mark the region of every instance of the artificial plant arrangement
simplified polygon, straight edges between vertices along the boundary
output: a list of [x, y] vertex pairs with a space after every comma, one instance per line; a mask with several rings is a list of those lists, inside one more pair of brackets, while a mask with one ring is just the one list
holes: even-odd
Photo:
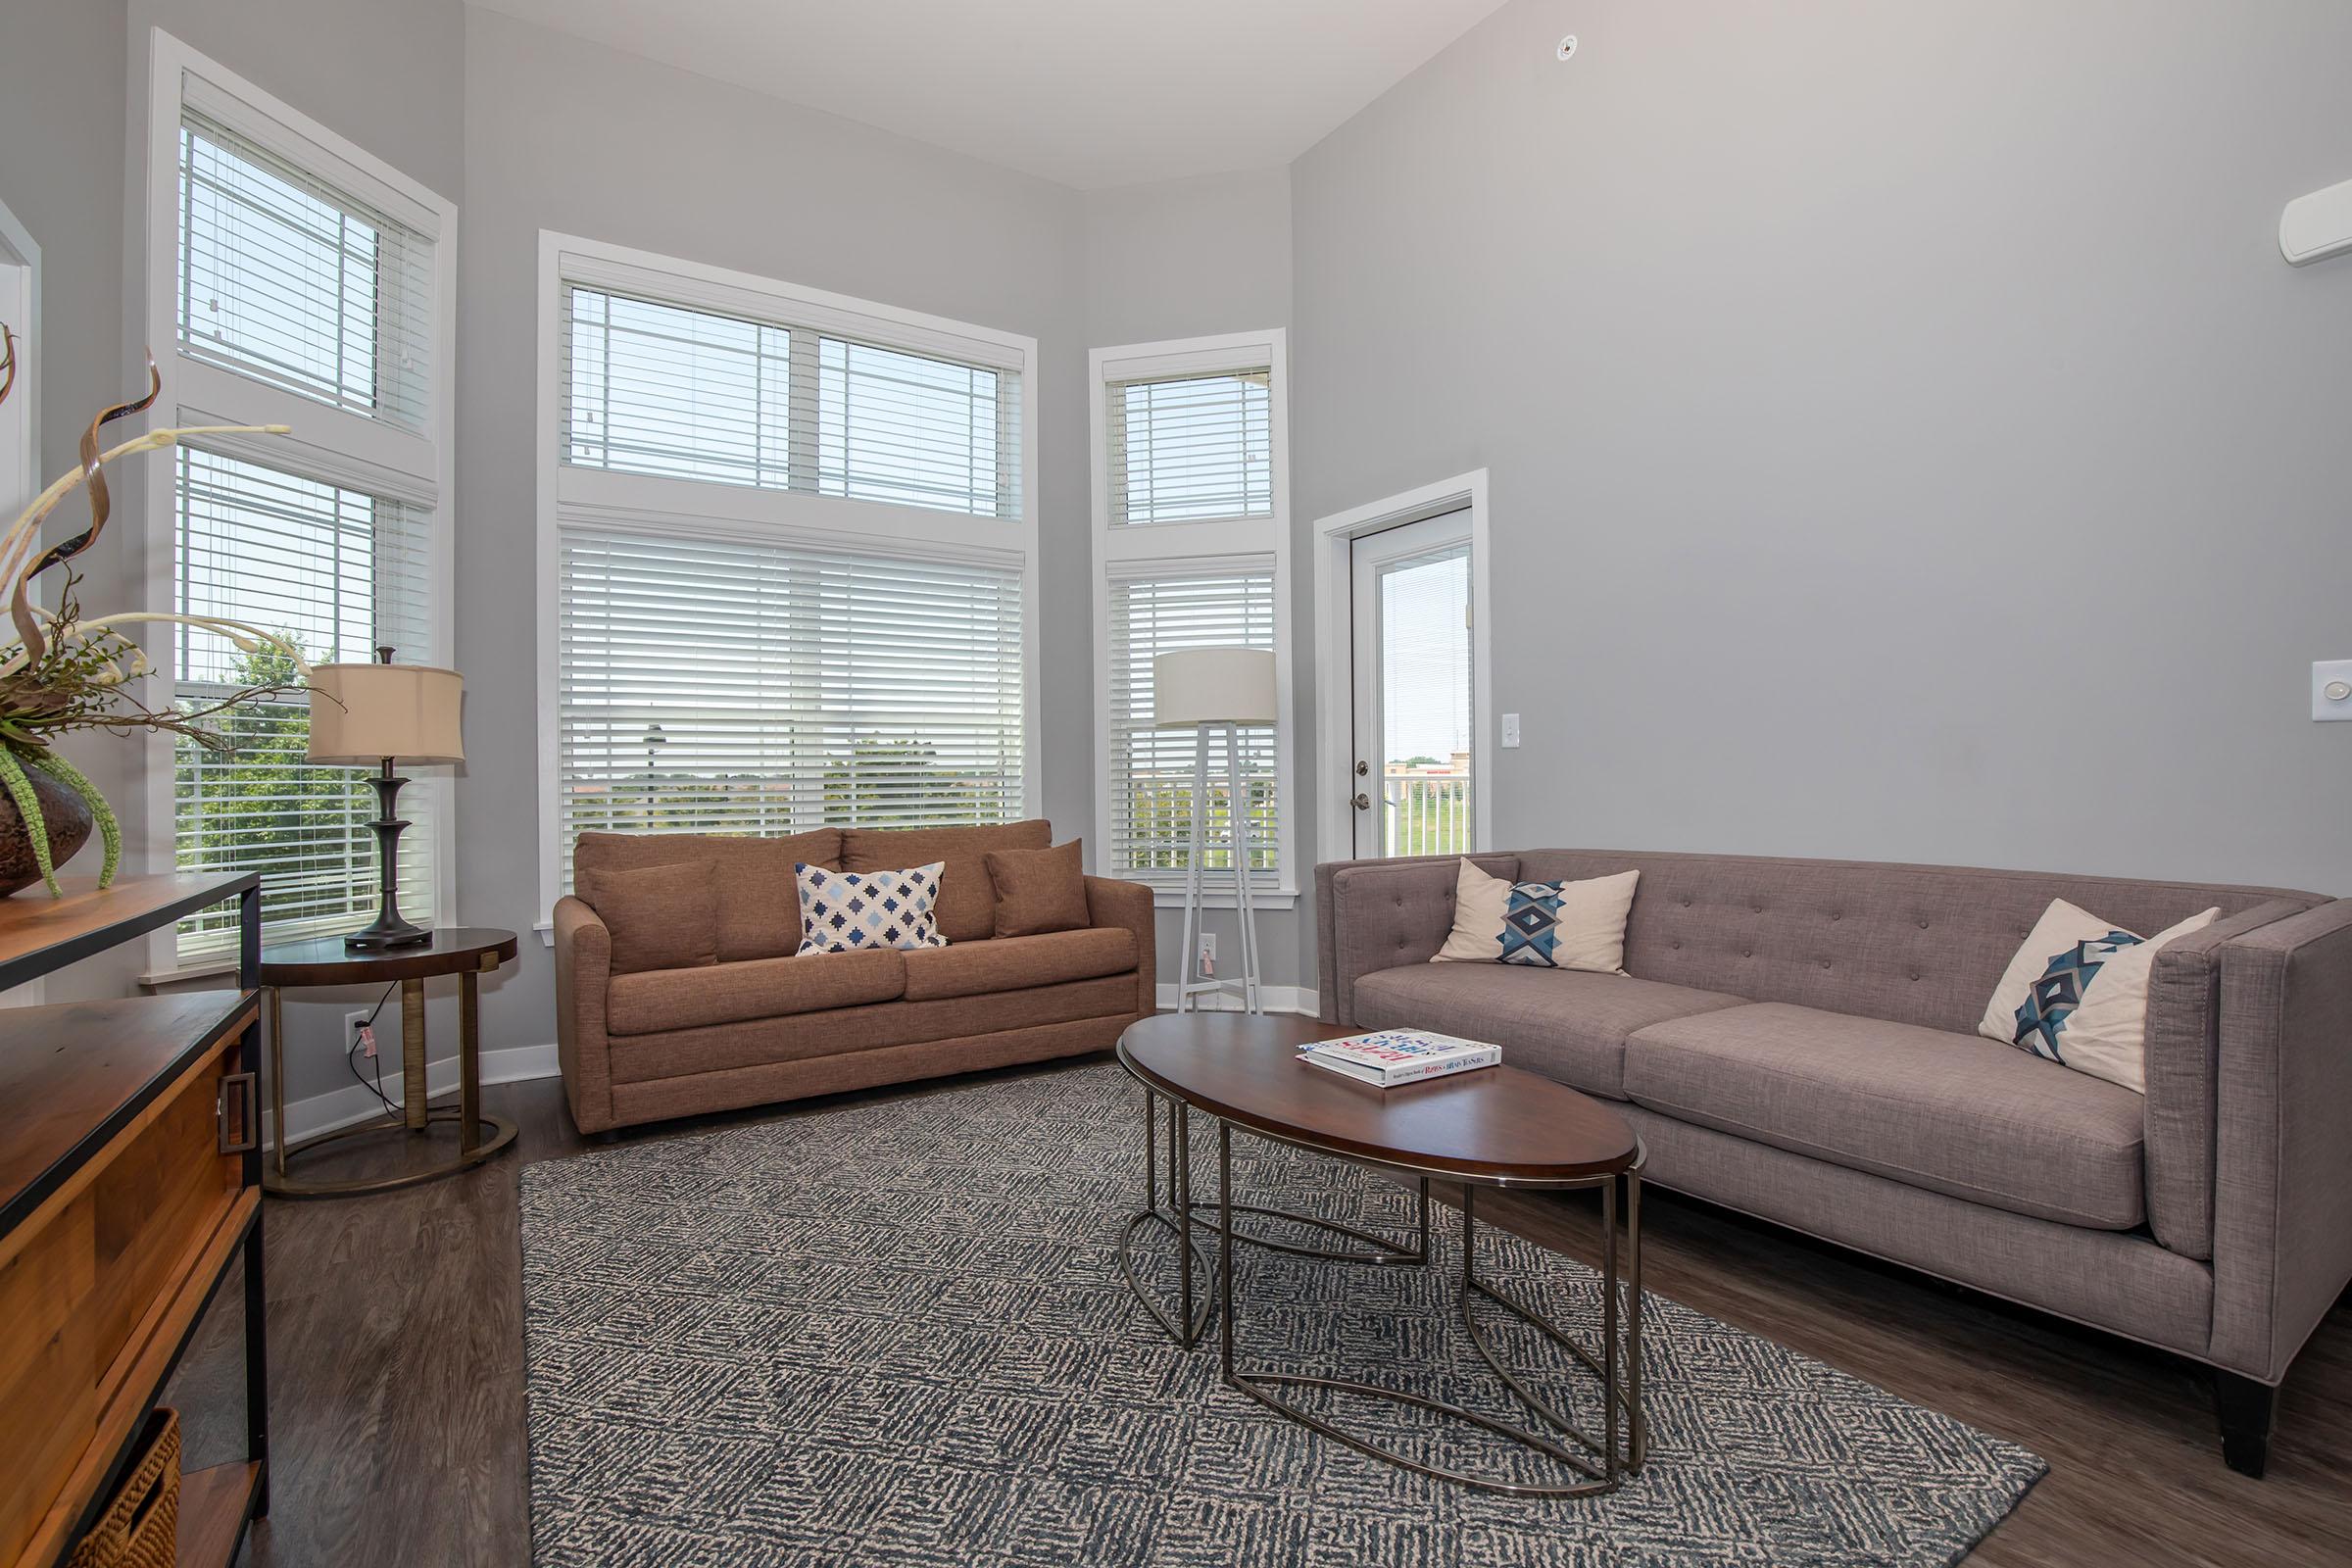
[[[54, 611], [31, 603], [31, 586], [39, 575], [82, 554], [99, 538], [112, 512], [105, 465], [171, 447], [189, 435], [287, 432], [287, 425], [223, 425], [159, 428], [102, 452], [98, 433], [107, 423], [149, 409], [162, 391], [160, 374], [150, 354], [146, 396], [100, 412], [79, 439], [80, 466], [36, 495], [0, 541], [0, 584], [6, 585], [14, 637], [0, 642], [0, 783], [20, 819], [33, 865], [53, 897], [61, 894], [53, 863], [81, 847], [77, 838], [63, 856], [53, 856], [50, 825], [36, 791], [35, 774], [47, 775], [86, 807], [104, 840], [100, 888], [111, 885], [122, 858], [120, 823], [104, 797], [81, 771], [60, 754], [54, 742], [68, 731], [169, 732], [219, 752], [232, 743], [203, 721], [244, 702], [304, 684], [311, 667], [290, 639], [221, 618], [148, 612], [83, 617], [76, 597], [77, 574], [68, 566]], [[211, 629], [247, 655], [270, 653], [290, 662], [299, 680], [242, 687], [220, 700], [192, 708], [148, 706], [132, 687], [149, 670], [147, 659], [122, 627], [142, 622], [172, 622]], [[86, 489], [91, 520], [87, 529], [44, 551], [39, 549], [41, 522], [76, 489]], [[6, 379], [0, 381], [0, 403], [16, 389], [15, 336], [0, 326]], [[0, 889], [0, 897], [29, 883], [27, 876]]]

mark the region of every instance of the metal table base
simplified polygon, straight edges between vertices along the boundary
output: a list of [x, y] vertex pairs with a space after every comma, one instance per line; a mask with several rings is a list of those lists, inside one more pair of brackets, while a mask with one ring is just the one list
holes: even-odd
[[[1594, 1349], [1477, 1274], [1475, 1184], [1462, 1183], [1462, 1262], [1457, 1303], [1463, 1329], [1481, 1358], [1535, 1420], [1521, 1425], [1447, 1402], [1359, 1381], [1247, 1366], [1237, 1360], [1233, 1247], [1238, 1241], [1322, 1261], [1378, 1266], [1426, 1266], [1429, 1260], [1429, 1175], [1409, 1168], [1360, 1161], [1419, 1179], [1418, 1244], [1410, 1247], [1331, 1221], [1233, 1200], [1230, 1123], [1218, 1119], [1218, 1189], [1214, 1200], [1194, 1200], [1191, 1188], [1190, 1106], [1146, 1088], [1146, 1206], [1129, 1218], [1121, 1239], [1120, 1263], [1131, 1291], [1159, 1327], [1186, 1350], [1196, 1348], [1213, 1315], [1218, 1323], [1221, 1380], [1271, 1409], [1359, 1452], [1433, 1479], [1507, 1495], [1540, 1498], [1585, 1497], [1612, 1492], [1646, 1462], [1647, 1434], [1641, 1398], [1640, 1157], [1625, 1173], [1567, 1183], [1530, 1184], [1562, 1191], [1599, 1188], [1602, 1200], [1600, 1346]], [[1278, 1391], [1310, 1388], [1408, 1406], [1476, 1428], [1572, 1471], [1576, 1480], [1542, 1485], [1426, 1464], [1300, 1407]], [[1498, 1306], [1565, 1351], [1600, 1386], [1601, 1431], [1590, 1435], [1503, 1361], [1473, 1309], [1481, 1300]], [[1180, 1283], [1173, 1312], [1143, 1285], [1132, 1258], [1136, 1237], [1149, 1224], [1175, 1237]], [[1320, 1230], [1358, 1245], [1347, 1250], [1296, 1246], [1237, 1229], [1236, 1215], [1257, 1215]], [[1203, 1260], [1193, 1237], [1193, 1214], [1209, 1207], [1217, 1209], [1215, 1260]], [[1162, 1206], [1155, 1100], [1167, 1099], [1167, 1204]], [[1625, 1298], [1618, 1281], [1620, 1184], [1623, 1188]]]

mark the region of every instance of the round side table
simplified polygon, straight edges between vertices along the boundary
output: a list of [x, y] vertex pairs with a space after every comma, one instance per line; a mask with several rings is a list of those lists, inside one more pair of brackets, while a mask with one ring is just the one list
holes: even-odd
[[[266, 1191], [287, 1197], [335, 1197], [390, 1191], [440, 1178], [475, 1166], [507, 1148], [516, 1133], [512, 1121], [479, 1112], [479, 976], [516, 958], [518, 946], [514, 932], [485, 928], [436, 928], [430, 943], [380, 951], [350, 951], [339, 935], [270, 946], [262, 952], [257, 981], [267, 992], [275, 1143], [262, 1177]], [[288, 1144], [284, 1134], [282, 989], [393, 983], [401, 986], [402, 1111]], [[460, 1146], [456, 1157], [386, 1176], [338, 1180], [309, 1180], [287, 1173], [288, 1158], [326, 1144], [394, 1131], [420, 1136], [432, 1122], [457, 1122]], [[424, 980], [452, 973], [461, 978], [459, 1104], [431, 1107], [427, 1095]]]

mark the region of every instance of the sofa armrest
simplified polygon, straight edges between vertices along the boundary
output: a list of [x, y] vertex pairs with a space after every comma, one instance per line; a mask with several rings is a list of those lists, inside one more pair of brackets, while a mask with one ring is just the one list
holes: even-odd
[[2204, 1261], [2212, 1258], [2216, 1102], [2222, 953], [2230, 942], [2313, 906], [2311, 900], [2266, 900], [2166, 945], [2157, 954], [2151, 974], [2147, 1016], [2145, 1093], [2147, 1211], [2153, 1235], [2168, 1250]]
[[[1379, 970], [1429, 961], [1444, 945], [1451, 930], [1460, 856], [1330, 862], [1317, 866], [1318, 1002], [1322, 1021], [1353, 1029], [1352, 989], [1357, 978]], [[1468, 858], [1494, 876], [1514, 876], [1518, 858], [1508, 855], [1478, 855]]]
[[1153, 889], [1142, 884], [1089, 875], [1084, 879], [1091, 926], [1097, 928], [1123, 928], [1133, 933], [1137, 952], [1138, 1016], [1148, 1016], [1156, 1010], [1156, 958]]
[[558, 901], [553, 913], [556, 1004], [560, 1068], [575, 1124], [584, 1133], [602, 1132], [616, 1125], [612, 1106], [607, 1013], [612, 953], [610, 930], [585, 901], [567, 895]]
[[2352, 902], [2339, 899], [2242, 935], [2223, 946], [2217, 1096], [2213, 1361], [2263, 1383], [2276, 1383], [2352, 1276], [2352, 1140], [2344, 1129], [2352, 1110]]

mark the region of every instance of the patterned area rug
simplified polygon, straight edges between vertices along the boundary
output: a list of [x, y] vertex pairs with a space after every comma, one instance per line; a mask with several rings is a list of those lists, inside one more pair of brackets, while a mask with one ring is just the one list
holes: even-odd
[[[1090, 1063], [529, 1165], [521, 1174], [534, 1556], [539, 1565], [896, 1565], [923, 1568], [1450, 1565], [1947, 1564], [1965, 1555], [2045, 1470], [2034, 1454], [1650, 1295], [1643, 1369], [1653, 1449], [1647, 1470], [1605, 1499], [1531, 1502], [1441, 1485], [1360, 1456], [1265, 1410], [1216, 1378], [1214, 1340], [1188, 1356], [1150, 1325], [1120, 1277], [1115, 1240], [1141, 1198], [1141, 1093], [1113, 1065]], [[1239, 1249], [1238, 1348], [1526, 1419], [1471, 1350], [1454, 1315], [1459, 1213], [1435, 1208], [1433, 1267], [1364, 1269]], [[1414, 1199], [1396, 1183], [1236, 1134], [1236, 1196], [1411, 1239]], [[1481, 1225], [1481, 1274], [1588, 1335], [1598, 1317], [1597, 1279], [1579, 1263]], [[1544, 1479], [1543, 1460], [1383, 1401], [1355, 1399], [1323, 1411], [1428, 1457]], [[1479, 1319], [1513, 1365], [1538, 1375], [1565, 1358], [1491, 1306]], [[1583, 1381], [1545, 1374], [1534, 1384], [1592, 1418], [1599, 1401]], [[1214, 1191], [1214, 1140], [1197, 1125], [1196, 1188]]]

